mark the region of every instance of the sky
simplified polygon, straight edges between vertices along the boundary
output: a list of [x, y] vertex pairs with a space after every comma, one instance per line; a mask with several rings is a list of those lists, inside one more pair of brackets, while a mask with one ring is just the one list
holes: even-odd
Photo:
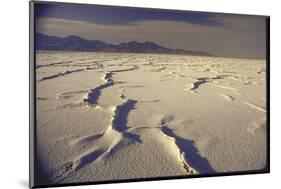
[[76, 35], [89, 40], [101, 40], [108, 43], [117, 44], [122, 42], [137, 41], [139, 42], [150, 41], [169, 48], [180, 49], [210, 53], [217, 56], [234, 57], [261, 58], [265, 58], [266, 54], [266, 24], [265, 17], [227, 14], [222, 14], [201, 12], [166, 10], [120, 7], [73, 4], [56, 4], [38, 3], [35, 8], [36, 24], [36, 32], [54, 36], [65, 37], [71, 35]]

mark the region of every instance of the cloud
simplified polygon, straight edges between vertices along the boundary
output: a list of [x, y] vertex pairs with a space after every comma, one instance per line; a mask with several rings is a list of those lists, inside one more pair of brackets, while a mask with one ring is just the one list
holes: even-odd
[[108, 25], [83, 21], [54, 18], [36, 18], [36, 31], [50, 35], [52, 35], [64, 37], [70, 35], [77, 35], [89, 39], [96, 39], [115, 44], [134, 40], [139, 41], [151, 41], [170, 48], [179, 48], [187, 50], [203, 51], [217, 55], [222, 56], [255, 57], [265, 57], [266, 42], [265, 23], [265, 19], [262, 17], [257, 17], [230, 15], [217, 15], [210, 18], [221, 24], [218, 25], [206, 25], [190, 23], [178, 21], [149, 20], [143, 21], [135, 21], [124, 25], [122, 24], [114, 24]]

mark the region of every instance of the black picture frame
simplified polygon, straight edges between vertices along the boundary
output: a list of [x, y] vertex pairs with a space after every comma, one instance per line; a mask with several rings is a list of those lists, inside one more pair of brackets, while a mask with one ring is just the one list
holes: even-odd
[[[29, 75], [29, 139], [29, 187], [32, 188], [60, 187], [65, 186], [92, 185], [98, 184], [119, 183], [133, 182], [152, 181], [162, 180], [179, 179], [197, 178], [210, 177], [233, 176], [238, 175], [259, 174], [270, 173], [270, 16], [264, 16], [266, 20], [266, 111], [266, 127], [267, 131], [266, 143], [267, 149], [266, 153], [267, 159], [267, 165], [264, 169], [260, 170], [239, 171], [235, 172], [229, 172], [210, 174], [204, 174], [185, 176], [154, 177], [150, 178], [132, 179], [117, 180], [99, 181], [88, 182], [78, 183], [54, 184], [42, 184], [39, 178], [42, 173], [38, 170], [40, 170], [37, 159], [36, 142], [37, 144], [36, 125], [37, 120], [36, 107], [36, 68], [35, 45], [36, 41], [35, 34], [35, 20], [34, 11], [37, 5], [42, 4], [57, 4], [64, 5], [68, 4], [77, 5], [82, 5], [78, 3], [54, 2], [42, 1], [29, 1], [29, 17], [30, 21], [29, 30], [29, 60], [30, 64]], [[180, 12], [187, 12], [180, 10], [173, 10], [161, 9], [149, 8], [129, 7], [125, 7], [131, 9], [141, 9], [158, 10]], [[117, 6], [99, 5], [89, 4], [89, 6], [114, 7], [119, 7]], [[220, 14], [230, 14], [228, 13], [217, 13]], [[190, 11], [193, 12], [198, 12], [196, 11]]]

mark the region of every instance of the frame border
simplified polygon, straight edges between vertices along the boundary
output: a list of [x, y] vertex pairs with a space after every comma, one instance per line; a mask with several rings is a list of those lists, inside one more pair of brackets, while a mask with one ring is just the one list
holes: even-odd
[[[55, 187], [74, 186], [93, 185], [102, 184], [125, 183], [132, 182], [155, 181], [182, 179], [199, 178], [213, 177], [234, 176], [270, 173], [270, 16], [266, 15], [254, 15], [233, 13], [213, 12], [199, 11], [181, 10], [167, 9], [155, 8], [133, 7], [122, 6], [114, 5], [106, 5], [82, 3], [57, 2], [53, 1], [38, 1], [31, 0], [29, 3], [29, 73], [29, 188], [40, 188]], [[43, 4], [58, 4], [81, 5], [95, 6], [106, 7], [114, 7], [134, 9], [155, 10], [159, 10], [169, 12], [179, 12], [183, 13], [187, 12], [206, 13], [229, 15], [251, 16], [264, 17], [266, 22], [266, 130], [266, 143], [266, 165], [264, 169], [258, 170], [237, 171], [209, 174], [191, 175], [160, 177], [137, 178], [133, 179], [106, 180], [104, 181], [94, 181], [77, 183], [75, 182], [71, 183], [57, 184], [46, 184], [38, 183], [38, 175], [43, 175], [38, 170], [38, 161], [36, 145], [37, 145], [37, 134], [36, 128], [37, 124], [36, 103], [36, 50], [35, 44], [36, 44], [35, 34], [36, 30], [35, 28], [36, 20], [34, 13], [36, 3], [37, 4]]]

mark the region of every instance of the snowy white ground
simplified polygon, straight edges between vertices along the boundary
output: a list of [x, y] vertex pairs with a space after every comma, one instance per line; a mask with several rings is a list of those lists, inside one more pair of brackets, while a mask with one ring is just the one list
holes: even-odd
[[37, 52], [36, 56], [37, 62], [37, 140], [38, 155], [41, 165], [51, 182], [58, 183], [64, 183], [109, 180], [199, 174], [263, 169], [266, 165], [266, 95], [265, 60], [169, 55], [101, 53], [89, 53]]

